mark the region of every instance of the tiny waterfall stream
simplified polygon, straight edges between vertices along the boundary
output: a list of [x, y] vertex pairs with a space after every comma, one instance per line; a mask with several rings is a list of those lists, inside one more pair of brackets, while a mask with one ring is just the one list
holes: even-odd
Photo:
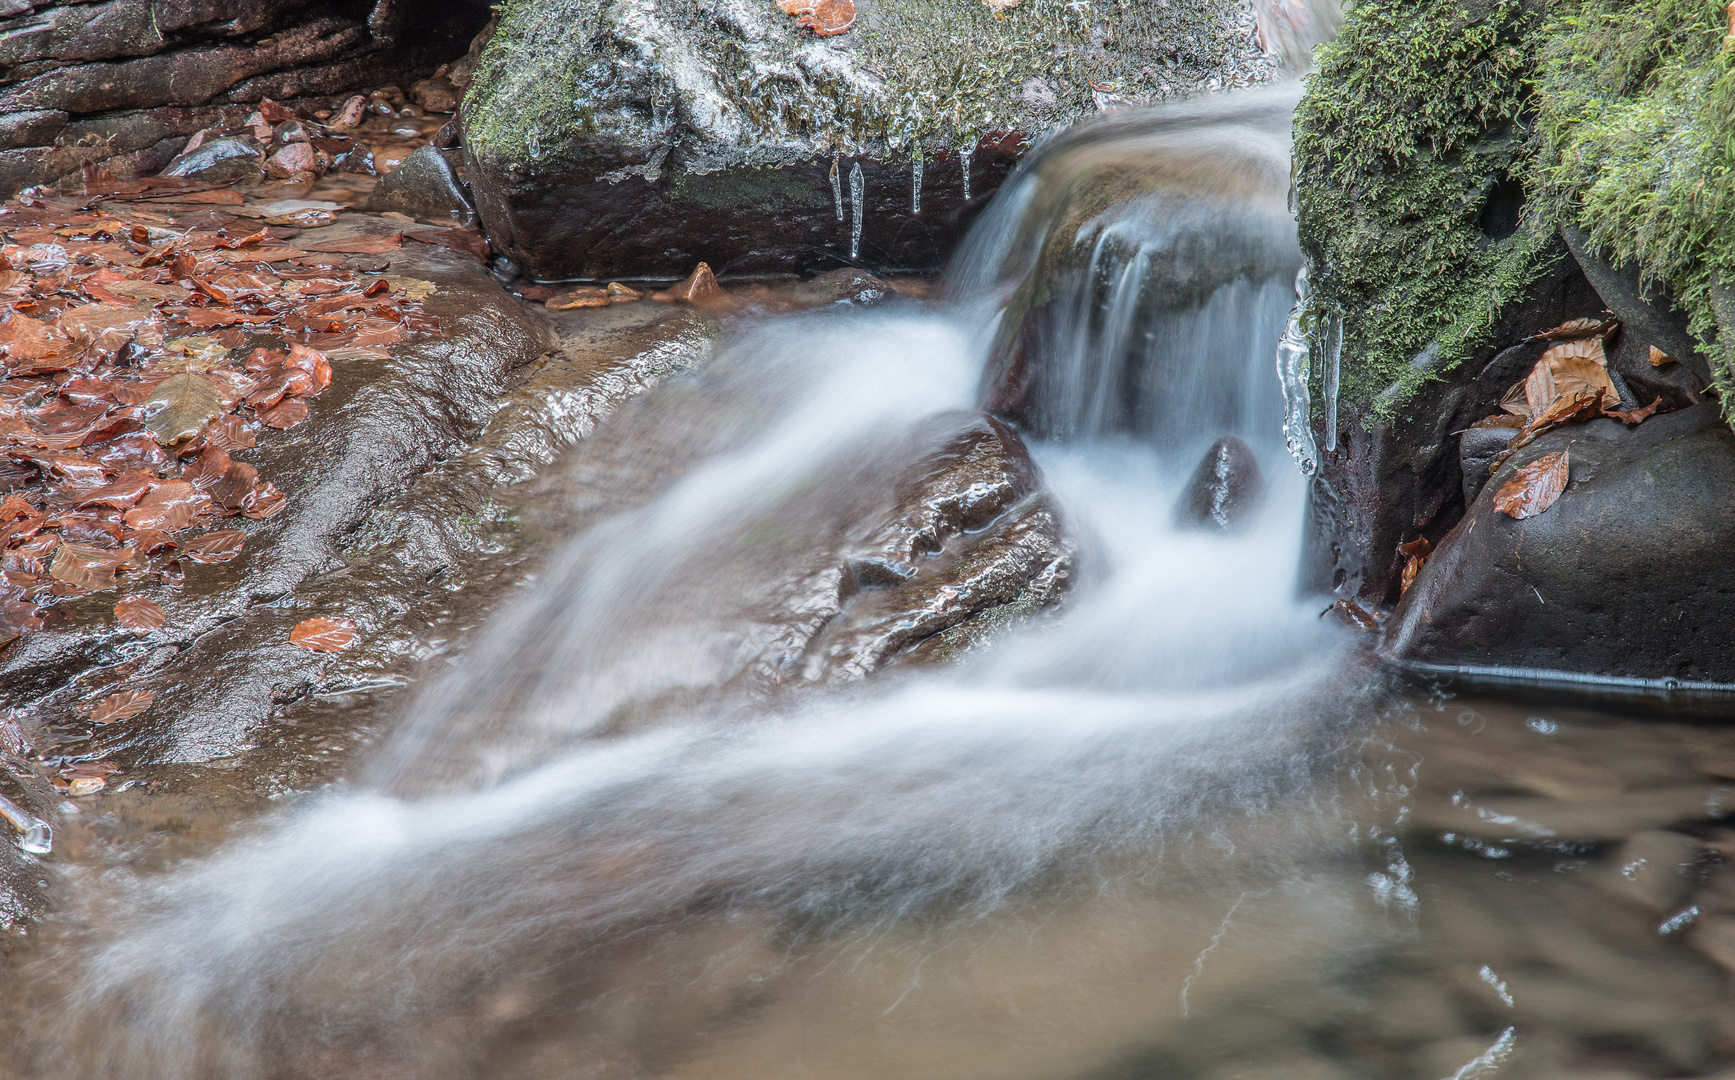
[[[1398, 844], [1396, 831], [1413, 811], [1422, 716], [1524, 734], [1526, 714], [1395, 697], [1294, 585], [1305, 487], [1286, 450], [1273, 360], [1300, 264], [1286, 207], [1288, 91], [1272, 91], [1088, 124], [1045, 145], [978, 224], [939, 307], [797, 315], [738, 330], [708, 370], [651, 392], [623, 419], [644, 454], [673, 463], [656, 493], [577, 534], [451, 671], [431, 680], [353, 783], [302, 800], [208, 855], [157, 875], [73, 873], [74, 904], [38, 972], [43, 1074], [94, 1077], [366, 1077], [1019, 1078], [1481, 1076], [1505, 1067], [1516, 1046], [1539, 1046], [1535, 1077], [1570, 1057], [1571, 1023], [1543, 1009], [1526, 1028], [1502, 1000], [1533, 1010], [1564, 977], [1516, 956], [1501, 923], [1568, 924], [1590, 902], [1580, 881], [1547, 868], [1583, 852], [1550, 849], [1524, 867]], [[1026, 421], [1045, 486], [1083, 547], [1078, 578], [1066, 603], [952, 667], [896, 670], [853, 687], [760, 699], [711, 693], [761, 641], [730, 619], [791, 552], [831, 529], [895, 464], [889, 451], [936, 414], [976, 408], [997, 394]], [[1270, 489], [1243, 531], [1225, 536], [1177, 528], [1171, 509], [1205, 446], [1230, 433], [1252, 445]], [[1661, 1004], [1634, 1011], [1616, 1033], [1663, 1074], [1710, 1061], [1710, 1021]], [[1639, 996], [1704, 989], [1711, 973], [1626, 941]], [[1132, 162], [1164, 178], [1135, 197], [1093, 184]], [[1485, 870], [1507, 866], [1543, 882], [1522, 911]], [[1581, 993], [1572, 1008], [1615, 1008]]]

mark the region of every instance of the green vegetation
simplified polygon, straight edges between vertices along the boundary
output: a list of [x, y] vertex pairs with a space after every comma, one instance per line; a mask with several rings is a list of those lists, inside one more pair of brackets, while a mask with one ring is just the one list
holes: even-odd
[[[1504, 180], [1526, 176], [1536, 157], [1530, 141], [1531, 88], [1541, 16], [1534, 3], [1507, 0], [1365, 0], [1352, 11], [1342, 34], [1322, 51], [1297, 116], [1295, 149], [1302, 241], [1313, 270], [1316, 310], [1343, 314], [1345, 335], [1342, 400], [1383, 409], [1396, 408], [1428, 377], [1409, 362], [1434, 346], [1434, 372], [1449, 372], [1488, 337], [1503, 310], [1542, 273], [1550, 228], [1533, 217], [1505, 239], [1490, 240], [1479, 223], [1489, 195]], [[1379, 396], [1395, 382], [1399, 394]]]
[[[1735, 327], [1719, 334], [1717, 303], [1721, 283], [1735, 277], [1735, 49], [1725, 44], [1730, 22], [1720, 0], [1368, 0], [1356, 6], [1340, 39], [1325, 48], [1298, 117], [1296, 146], [1303, 244], [1315, 269], [1319, 307], [1345, 315], [1344, 399], [1350, 403], [1393, 412], [1428, 375], [1408, 367], [1412, 356], [1437, 343], [1443, 373], [1487, 340], [1502, 311], [1543, 271], [1546, 248], [1562, 221], [1582, 228], [1610, 262], [1639, 267], [1646, 282], [1666, 287], [1709, 349], [1727, 409], [1735, 386]], [[1522, 184], [1528, 197], [1522, 227], [1508, 239], [1490, 240], [1479, 223], [1488, 192], [1507, 178]], [[1380, 397], [1395, 382], [1400, 393]]]

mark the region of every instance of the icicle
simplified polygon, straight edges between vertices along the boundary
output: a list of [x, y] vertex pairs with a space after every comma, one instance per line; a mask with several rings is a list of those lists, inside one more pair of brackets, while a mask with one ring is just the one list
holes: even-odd
[[1341, 316], [1334, 316], [1328, 325], [1323, 345], [1326, 361], [1326, 368], [1323, 375], [1323, 385], [1326, 432], [1326, 450], [1334, 452], [1337, 448], [1337, 419], [1342, 345], [1343, 325]]
[[912, 216], [919, 216], [921, 209], [921, 194], [924, 170], [924, 162], [919, 145], [913, 159], [912, 200]]
[[0, 815], [12, 824], [20, 832], [19, 845], [24, 851], [33, 854], [49, 854], [52, 849], [52, 830], [48, 823], [38, 819], [4, 797], [0, 795]]
[[1288, 448], [1304, 475], [1312, 475], [1318, 470], [1318, 451], [1310, 430], [1309, 345], [1303, 326], [1310, 296], [1306, 266], [1302, 267], [1296, 278], [1297, 299], [1277, 349], [1276, 364], [1285, 402], [1284, 430]]
[[964, 201], [968, 202], [971, 198], [971, 163], [973, 152], [973, 148], [965, 148], [961, 154], [962, 174], [962, 192]]
[[829, 177], [833, 191], [836, 216], [836, 220], [840, 223], [844, 221], [843, 196], [839, 168], [839, 159], [834, 155]]
[[859, 162], [853, 163], [849, 178], [853, 220], [852, 227], [850, 256], [852, 261], [858, 260], [863, 226], [864, 209], [863, 205], [865, 182]]

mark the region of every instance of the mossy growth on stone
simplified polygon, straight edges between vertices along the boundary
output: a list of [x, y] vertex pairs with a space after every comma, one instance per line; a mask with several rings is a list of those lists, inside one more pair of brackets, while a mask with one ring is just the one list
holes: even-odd
[[1708, 349], [1727, 415], [1735, 398], [1735, 311], [1718, 312], [1721, 282], [1735, 282], [1735, 46], [1728, 40], [1729, 18], [1722, 0], [1555, 0], [1546, 29], [1537, 78], [1537, 158], [1535, 188], [1547, 217], [1579, 226], [1609, 261], [1639, 267], [1644, 281], [1666, 287], [1691, 318], [1690, 331], [1715, 345]]
[[1252, 44], [1252, 12], [1236, 0], [1170, 0], [1160, 3], [1082, 5], [1061, 0], [1029, 0], [1000, 13], [975, 0], [861, 0], [856, 28], [821, 40], [798, 28], [773, 0], [660, 0], [656, 3], [591, 0], [506, 0], [463, 105], [466, 146], [477, 157], [534, 171], [563, 168], [588, 153], [621, 153], [620, 168], [649, 177], [670, 168], [695, 174], [739, 166], [774, 166], [818, 154], [928, 151], [971, 144], [989, 130], [1044, 131], [1097, 111], [1099, 94], [1144, 102], [1261, 82], [1278, 72], [1278, 61]]
[[[1341, 315], [1345, 323], [1340, 401], [1386, 419], [1427, 379], [1451, 371], [1490, 336], [1502, 313], [1541, 275], [1552, 228], [1535, 213], [1519, 213], [1525, 179], [1534, 162], [1532, 80], [1544, 17], [1540, 0], [1363, 0], [1353, 8], [1338, 39], [1322, 48], [1295, 121], [1295, 162], [1301, 241], [1312, 271], [1315, 316]], [[1425, 352], [1431, 359], [1427, 365], [1411, 363]]]

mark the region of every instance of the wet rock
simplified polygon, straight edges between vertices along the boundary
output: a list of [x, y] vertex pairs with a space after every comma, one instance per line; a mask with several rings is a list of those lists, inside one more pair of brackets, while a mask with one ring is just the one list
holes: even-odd
[[396, 168], [380, 181], [366, 204], [366, 209], [376, 212], [394, 211], [427, 221], [465, 226], [474, 222], [475, 214], [451, 167], [440, 150], [426, 145], [417, 148]]
[[[470, 182], [490, 239], [537, 279], [608, 278], [632, 274], [679, 274], [701, 259], [725, 273], [811, 271], [849, 263], [900, 269], [936, 268], [1007, 172], [1027, 136], [1096, 112], [1089, 80], [1102, 62], [1125, 74], [1120, 91], [1129, 99], [1154, 100], [1214, 84], [1256, 82], [1276, 72], [1276, 60], [1257, 50], [1231, 10], [1203, 0], [1100, 8], [1091, 24], [1028, 9], [1005, 17], [1029, 28], [1029, 38], [1006, 35], [1004, 21], [969, 5], [881, 4], [843, 35], [817, 40], [773, 4], [730, 0], [696, 20], [647, 20], [631, 7], [594, 8], [585, 0], [537, 0], [507, 9], [479, 59], [461, 111]], [[916, 147], [885, 137], [908, 119], [912, 130], [926, 129], [930, 99], [952, 103], [970, 137], [936, 133]], [[960, 81], [957, 57], [992, 55], [995, 77]], [[1019, 92], [1028, 77], [1053, 77], [1054, 101], [1025, 102]], [[858, 207], [863, 227], [851, 237]]]
[[1502, 395], [1532, 369], [1543, 348], [1529, 336], [1575, 318], [1600, 316], [1605, 305], [1561, 244], [1549, 257], [1552, 268], [1503, 313], [1486, 346], [1445, 372], [1428, 351], [1414, 359], [1411, 366], [1425, 382], [1394, 416], [1374, 416], [1377, 401], [1365, 407], [1346, 401], [1340, 407], [1337, 451], [1326, 451], [1322, 410], [1314, 409], [1314, 435], [1322, 451], [1320, 470], [1309, 487], [1308, 536], [1303, 575], [1305, 588], [1352, 597], [1375, 607], [1396, 601], [1404, 559], [1397, 547], [1421, 534], [1437, 544], [1463, 513], [1465, 487], [1458, 434], [1497, 410]]
[[846, 267], [820, 275], [791, 289], [790, 296], [802, 305], [842, 304], [869, 306], [884, 302], [894, 295], [892, 287], [885, 281], [865, 271]]
[[266, 176], [279, 179], [287, 178], [300, 174], [315, 172], [319, 164], [312, 146], [305, 142], [291, 142], [274, 151], [262, 166]]
[[438, 76], [414, 83], [410, 89], [410, 97], [425, 110], [432, 113], [452, 113], [456, 111], [462, 96], [461, 91], [445, 76]]
[[265, 162], [264, 154], [253, 141], [245, 137], [230, 137], [207, 140], [190, 152], [177, 156], [164, 168], [162, 175], [222, 184], [256, 180], [261, 176]]
[[[384, 658], [371, 652], [367, 634], [392, 639], [394, 620], [415, 604], [386, 599], [387, 588], [357, 592], [365, 570], [356, 554], [345, 555], [358, 527], [406, 493], [438, 459], [451, 456], [481, 433], [518, 370], [545, 353], [554, 342], [546, 323], [498, 288], [468, 255], [417, 244], [393, 256], [393, 271], [437, 283], [424, 308], [442, 320], [441, 333], [413, 336], [384, 360], [345, 360], [307, 422], [247, 453], [262, 474], [297, 478], [287, 510], [251, 528], [244, 553], [230, 564], [188, 567], [184, 592], [153, 596], [168, 612], [168, 627], [155, 636], [162, 649], [139, 651], [134, 635], [114, 625], [101, 598], [0, 653], [0, 706], [26, 711], [50, 745], [71, 740], [93, 755], [119, 757], [129, 768], [141, 762], [198, 761], [233, 754], [249, 746], [276, 711], [324, 686], [343, 685], [345, 664], [365, 683], [370, 664], [403, 662], [388, 644]], [[158, 691], [157, 706], [137, 719], [92, 731], [76, 719], [77, 672], [101, 682], [100, 669], [131, 660], [123, 675]], [[350, 617], [364, 629], [364, 640], [336, 667], [288, 643], [289, 627], [314, 615]], [[422, 576], [420, 587], [441, 596]]]
[[1464, 505], [1471, 505], [1490, 477], [1494, 463], [1502, 456], [1518, 432], [1516, 428], [1491, 427], [1466, 429], [1460, 437], [1459, 456]]
[[[1632, 429], [1604, 419], [1551, 432], [1514, 455], [1483, 489], [1464, 518], [1441, 542], [1388, 623], [1382, 653], [1391, 663], [1420, 672], [1450, 673], [1465, 668], [1582, 682], [1610, 677], [1654, 681], [1658, 690], [1678, 682], [1735, 683], [1735, 611], [1724, 599], [1735, 591], [1735, 565], [1726, 556], [1735, 540], [1735, 436], [1721, 422], [1713, 404], [1652, 418]], [[1569, 453], [1569, 484], [1557, 503], [1544, 514], [1518, 522], [1493, 510], [1493, 495], [1518, 467], [1559, 450]]]
[[[1272, 90], [1106, 117], [1077, 126], [1047, 142], [1026, 165], [1019, 197], [1029, 199], [1021, 229], [995, 238], [994, 248], [978, 252], [986, 271], [1005, 277], [976, 286], [1011, 294], [989, 360], [990, 409], [1043, 436], [1067, 437], [1134, 432], [1169, 450], [1189, 449], [1241, 425], [1257, 407], [1248, 401], [1249, 385], [1273, 394], [1269, 383], [1227, 379], [1208, 387], [1197, 374], [1239, 370], [1277, 339], [1301, 258], [1286, 205], [1289, 177], [1287, 136], [1296, 90]], [[1236, 310], [1232, 321], [1213, 313]]]
[[0, 115], [0, 150], [12, 149], [16, 147], [50, 142], [63, 129], [70, 118], [70, 114], [57, 110], [31, 110]]
[[1561, 235], [1585, 275], [1609, 309], [1638, 337], [1653, 344], [1689, 367], [1705, 386], [1710, 384], [1709, 366], [1700, 354], [1702, 345], [1687, 331], [1687, 315], [1673, 306], [1664, 290], [1644, 287], [1637, 264], [1616, 267], [1601, 258], [1588, 234], [1570, 224], [1561, 223]]
[[1265, 484], [1255, 454], [1244, 441], [1234, 436], [1225, 436], [1217, 441], [1206, 453], [1174, 508], [1174, 516], [1178, 525], [1228, 532], [1245, 526], [1262, 501]]

